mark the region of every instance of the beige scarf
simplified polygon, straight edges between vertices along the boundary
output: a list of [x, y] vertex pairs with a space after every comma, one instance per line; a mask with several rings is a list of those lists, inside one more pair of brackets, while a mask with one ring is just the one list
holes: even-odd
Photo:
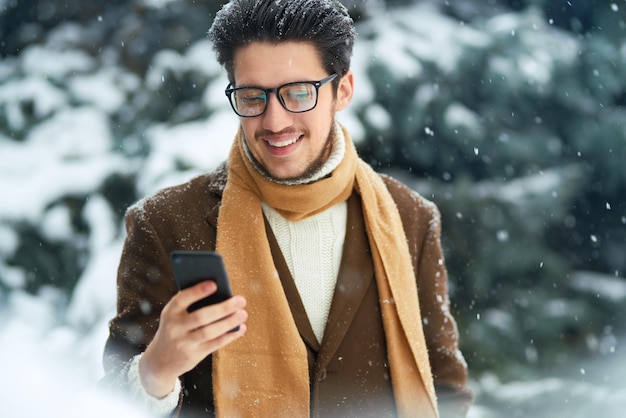
[[262, 177], [244, 154], [242, 133], [237, 134], [228, 161], [228, 178], [222, 199], [217, 231], [217, 250], [224, 258], [234, 293], [245, 296], [248, 302], [248, 330], [244, 337], [213, 354], [213, 381], [217, 417], [310, 417], [310, 393], [307, 352], [294, 321], [271, 255], [262, 213], [261, 199], [290, 220], [299, 220], [316, 214], [347, 199], [355, 187], [361, 196], [366, 227], [372, 253], [382, 312], [393, 388], [399, 417], [437, 417], [436, 396], [423, 332], [416, 286], [410, 255], [400, 217], [394, 202], [381, 179], [358, 155], [345, 129], [346, 155], [331, 176], [307, 185], [281, 185]]

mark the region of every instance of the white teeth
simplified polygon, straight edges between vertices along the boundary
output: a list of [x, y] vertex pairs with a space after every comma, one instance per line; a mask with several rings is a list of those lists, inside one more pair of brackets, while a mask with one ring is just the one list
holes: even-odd
[[268, 144], [274, 147], [285, 147], [294, 143], [297, 142], [297, 141], [299, 137], [294, 138], [283, 141], [273, 141], [267, 140]]

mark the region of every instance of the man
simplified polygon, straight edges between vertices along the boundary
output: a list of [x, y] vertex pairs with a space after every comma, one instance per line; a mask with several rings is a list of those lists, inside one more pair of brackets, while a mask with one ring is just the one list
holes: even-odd
[[[118, 272], [118, 315], [112, 320], [105, 355], [106, 380], [128, 389], [156, 413], [195, 416], [324, 417], [405, 416], [434, 417], [440, 415], [464, 416], [472, 399], [466, 384], [467, 368], [458, 349], [458, 334], [448, 306], [447, 279], [440, 243], [439, 213], [434, 205], [391, 178], [378, 175], [359, 158], [346, 130], [335, 121], [335, 114], [350, 103], [355, 82], [349, 66], [356, 29], [345, 8], [333, 0], [233, 0], [218, 13], [208, 34], [231, 82], [225, 92], [241, 123], [226, 164], [211, 173], [161, 192], [131, 207], [127, 214], [127, 237]], [[223, 256], [235, 297], [188, 314], [187, 306], [215, 291], [215, 284], [210, 280], [178, 293], [168, 258], [173, 250], [215, 250]]]

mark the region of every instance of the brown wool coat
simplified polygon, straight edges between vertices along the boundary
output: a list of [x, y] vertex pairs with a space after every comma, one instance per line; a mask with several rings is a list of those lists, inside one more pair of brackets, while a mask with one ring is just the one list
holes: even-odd
[[[326, 331], [321, 346], [316, 340], [293, 280], [273, 234], [267, 224], [268, 236], [273, 257], [297, 326], [308, 350], [311, 388], [311, 415], [317, 417], [375, 417], [394, 416], [394, 405], [387, 364], [384, 335], [375, 280], [358, 196], [355, 192], [348, 202], [348, 225], [343, 255]], [[164, 190], [130, 208], [127, 214], [127, 236], [118, 273], [118, 314], [111, 322], [104, 358], [105, 384], [123, 386], [119, 378], [131, 358], [144, 350], [155, 334], [161, 309], [177, 291], [169, 264], [169, 253], [174, 250], [211, 250], [215, 248], [216, 229], [222, 191], [226, 182], [226, 171], [224, 165], [212, 173], [198, 177], [185, 184]], [[455, 323], [448, 309], [447, 279], [440, 242], [439, 215], [435, 206], [392, 178], [383, 176], [385, 183], [398, 206], [409, 245], [416, 277], [423, 324], [441, 417], [465, 416], [472, 399], [471, 392], [466, 385], [467, 369], [458, 351], [458, 335]], [[182, 378], [183, 391], [178, 412], [183, 416], [212, 416], [213, 407], [211, 356]]]

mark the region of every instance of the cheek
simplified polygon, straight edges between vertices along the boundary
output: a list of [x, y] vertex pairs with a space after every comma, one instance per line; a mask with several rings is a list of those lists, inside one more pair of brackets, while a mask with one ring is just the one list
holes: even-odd
[[256, 127], [255, 123], [254, 118], [241, 118], [240, 120], [240, 124], [241, 128], [243, 131], [245, 136], [249, 141], [254, 140], [255, 136]]
[[314, 139], [313, 152], [317, 153], [325, 147], [334, 122], [334, 112], [330, 109], [323, 109], [324, 112], [319, 114], [317, 118], [309, 124], [310, 132], [309, 132]]

